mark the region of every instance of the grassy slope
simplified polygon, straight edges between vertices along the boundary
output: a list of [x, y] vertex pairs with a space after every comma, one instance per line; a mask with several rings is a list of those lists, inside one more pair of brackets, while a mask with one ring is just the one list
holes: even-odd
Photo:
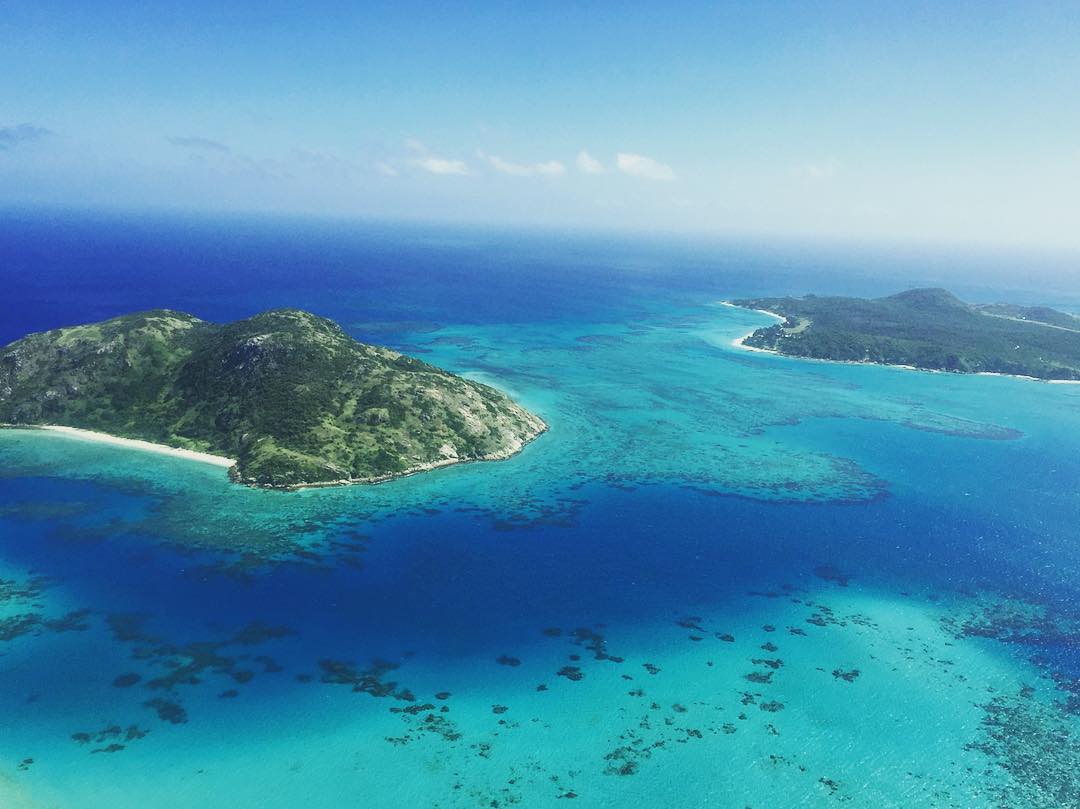
[[335, 323], [297, 310], [277, 310], [223, 326], [206, 323], [188, 315], [161, 310], [29, 336], [0, 350], [0, 422], [63, 424], [236, 457], [239, 475], [245, 482], [280, 485], [384, 477], [433, 464], [510, 455], [545, 428], [542, 422], [492, 388], [456, 376], [397, 352], [352, 341]]
[[[1048, 309], [1003, 306], [979, 307], [968, 305], [944, 290], [914, 290], [873, 300], [841, 297], [767, 298], [737, 301], [737, 305], [766, 309], [789, 318], [786, 323], [758, 330], [746, 341], [747, 345], [775, 350], [791, 356], [907, 365], [936, 370], [1009, 373], [1047, 379], [1080, 379], [1080, 331], [1066, 327], [1080, 322], [1070, 315]], [[800, 319], [809, 320], [811, 325], [799, 333], [791, 333]]]

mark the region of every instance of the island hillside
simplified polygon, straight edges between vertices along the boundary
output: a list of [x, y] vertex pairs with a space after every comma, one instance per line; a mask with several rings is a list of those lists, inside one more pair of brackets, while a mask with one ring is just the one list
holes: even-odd
[[1045, 307], [1027, 307], [1004, 304], [974, 305], [963, 302], [944, 289], [915, 289], [886, 297], [871, 299], [844, 297], [761, 298], [732, 301], [733, 305], [769, 311], [783, 317], [785, 322], [756, 330], [742, 344], [797, 357], [910, 366], [923, 369], [971, 373], [986, 372], [1025, 376], [1048, 380], [1080, 380], [1080, 317]]
[[181, 312], [158, 310], [123, 316], [108, 321], [33, 334], [0, 349], [0, 422], [16, 425], [64, 425], [236, 458], [233, 478], [248, 484], [285, 487], [340, 482], [370, 482], [463, 461], [506, 459], [546, 429], [544, 422], [493, 388], [460, 377], [390, 349], [356, 342], [332, 321], [298, 310], [282, 309], [224, 325], [210, 323]]

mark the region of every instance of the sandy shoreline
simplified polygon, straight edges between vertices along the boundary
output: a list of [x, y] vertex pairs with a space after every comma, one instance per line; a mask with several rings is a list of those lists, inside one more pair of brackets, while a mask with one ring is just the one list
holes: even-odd
[[0, 425], [10, 429], [29, 429], [49, 431], [81, 440], [158, 453], [226, 468], [230, 468], [236, 464], [235, 460], [212, 454], [168, 446], [147, 441], [117, 437], [108, 434], [72, 427], [53, 425]]
[[[732, 339], [731, 345], [742, 350], [764, 353], [780, 353], [747, 345], [743, 342], [761, 327], [755, 327], [743, 335], [737, 337]], [[721, 305], [732, 308], [739, 309], [746, 311], [752, 311], [775, 318], [777, 321], [782, 322], [787, 321], [785, 317], [771, 311], [760, 309], [749, 309], [745, 307], [741, 307], [728, 301], [720, 301]]]
[[[989, 372], [962, 373], [928, 368], [921, 368], [911, 365], [880, 363], [868, 361], [835, 360], [811, 357], [801, 357], [785, 354], [779, 351], [746, 345], [744, 342], [761, 326], [731, 340], [731, 346], [741, 350], [787, 357], [798, 360], [825, 363], [882, 367], [936, 374], [951, 374], [961, 376], [980, 376], [999, 377], [1061, 385], [1073, 385], [1080, 384], [1080, 380], [1046, 379], [1024, 375]], [[720, 301], [721, 305], [755, 312], [772, 317], [781, 322], [786, 321], [785, 317], [767, 310], [741, 307], [727, 301]]]
[[[0, 429], [48, 431], [80, 440], [157, 453], [213, 465], [231, 470], [237, 465], [235, 460], [212, 454], [178, 448], [137, 439], [127, 439], [85, 429], [54, 425], [32, 425], [0, 424]], [[239, 481], [248, 487], [290, 491], [312, 488], [327, 488], [344, 486], [377, 484], [453, 465], [486, 461], [508, 460], [518, 454], [529, 444], [548, 431], [549, 427], [545, 422], [541, 428], [518, 447], [478, 458], [449, 458], [417, 465], [403, 471], [368, 477], [283, 485], [270, 485]]]

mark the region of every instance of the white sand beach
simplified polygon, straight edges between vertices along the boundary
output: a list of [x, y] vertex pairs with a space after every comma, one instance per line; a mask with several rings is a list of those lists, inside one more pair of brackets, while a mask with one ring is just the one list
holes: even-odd
[[1005, 377], [1030, 381], [1041, 382], [1046, 384], [1065, 385], [1071, 385], [1080, 384], [1080, 380], [1056, 379], [1046, 379], [1023, 375], [994, 372], [976, 372], [975, 375], [980, 376]]
[[744, 334], [732, 339], [731, 344], [734, 347], [739, 349], [761, 353], [767, 353], [776, 354], [777, 352], [767, 349], [760, 348], [748, 345], [743, 342], [752, 335], [756, 329], [754, 329]]
[[164, 454], [227, 468], [234, 466], [237, 462], [232, 459], [207, 453], [173, 447], [141, 440], [122, 438], [103, 433], [77, 428], [52, 425], [43, 425], [36, 428], [83, 440], [107, 444], [132, 449], [136, 449]]
[[[736, 337], [731, 341], [731, 345], [744, 350], [765, 353], [778, 353], [773, 351], [745, 345], [744, 341], [752, 335], [759, 327], [755, 327], [743, 335]], [[759, 309], [748, 309], [745, 307], [740, 307], [726, 300], [720, 302], [721, 305], [732, 308], [756, 312], [773, 318], [780, 322], [784, 322], [786, 318], [776, 313], [767, 310]]]

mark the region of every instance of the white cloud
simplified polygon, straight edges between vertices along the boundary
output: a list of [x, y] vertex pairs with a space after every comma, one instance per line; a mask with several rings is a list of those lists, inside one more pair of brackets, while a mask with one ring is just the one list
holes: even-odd
[[618, 153], [616, 160], [618, 169], [624, 173], [636, 177], [661, 181], [673, 181], [676, 177], [673, 169], [668, 165], [646, 156], [630, 153]]
[[523, 177], [528, 176], [563, 176], [566, 172], [566, 166], [559, 161], [553, 160], [531, 164], [523, 164], [511, 162], [494, 155], [486, 155], [482, 152], [478, 152], [481, 159], [485, 159], [498, 171], [507, 175]]
[[566, 167], [560, 161], [554, 160], [543, 162], [535, 164], [535, 170], [538, 175], [549, 176], [563, 176], [566, 172]]
[[405, 142], [405, 148], [415, 156], [408, 162], [412, 165], [434, 174], [441, 175], [469, 175], [468, 165], [462, 160], [450, 159], [432, 154], [428, 147], [422, 142], [415, 138], [408, 138]]
[[392, 165], [386, 161], [377, 161], [374, 165], [376, 171], [383, 176], [388, 177], [393, 177], [398, 175], [398, 170]]
[[528, 176], [533, 174], [531, 167], [506, 161], [496, 156], [487, 156], [487, 159], [494, 168], [502, 173], [514, 176]]
[[441, 175], [466, 175], [469, 173], [467, 165], [464, 161], [431, 156], [417, 158], [412, 161], [413, 165], [423, 169], [431, 173]]
[[826, 160], [808, 163], [800, 166], [794, 167], [791, 172], [794, 177], [808, 181], [823, 181], [832, 178], [836, 173], [839, 167], [836, 159], [831, 157]]
[[605, 169], [602, 163], [593, 157], [587, 151], [583, 150], [578, 155], [576, 159], [576, 165], [579, 171], [586, 174], [599, 174], [604, 173]]

